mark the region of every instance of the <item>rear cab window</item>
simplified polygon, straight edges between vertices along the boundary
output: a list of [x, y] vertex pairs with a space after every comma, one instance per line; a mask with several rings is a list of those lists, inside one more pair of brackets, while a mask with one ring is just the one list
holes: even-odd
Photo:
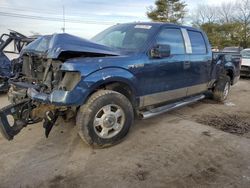
[[201, 32], [197, 31], [193, 31], [189, 30], [187, 31], [189, 36], [192, 48], [192, 54], [207, 54], [207, 49], [205, 41], [203, 36]]

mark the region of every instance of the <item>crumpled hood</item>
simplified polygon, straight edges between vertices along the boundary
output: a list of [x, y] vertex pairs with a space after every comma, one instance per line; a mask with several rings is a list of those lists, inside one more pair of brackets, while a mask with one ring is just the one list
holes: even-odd
[[76, 54], [86, 54], [92, 56], [99, 56], [103, 55], [114, 56], [120, 55], [119, 53], [106, 46], [98, 44], [88, 40], [75, 36], [68, 34], [64, 33], [62, 34], [46, 35], [39, 38], [31, 43], [25, 48], [23, 50], [21, 54], [22, 55], [26, 53], [30, 53], [43, 55], [44, 57], [54, 59], [60, 59], [61, 54], [69, 53], [73, 55]]

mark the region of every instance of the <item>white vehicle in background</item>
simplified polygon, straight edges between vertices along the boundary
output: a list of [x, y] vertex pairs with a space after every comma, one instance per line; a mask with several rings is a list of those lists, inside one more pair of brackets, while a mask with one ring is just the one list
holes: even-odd
[[242, 58], [241, 72], [241, 76], [250, 77], [250, 48], [246, 49], [245, 49], [241, 52]]

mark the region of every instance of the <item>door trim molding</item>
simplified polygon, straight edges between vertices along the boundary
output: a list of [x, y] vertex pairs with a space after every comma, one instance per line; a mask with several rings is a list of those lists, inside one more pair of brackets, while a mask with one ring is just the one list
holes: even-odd
[[181, 30], [184, 40], [186, 51], [187, 54], [192, 54], [192, 47], [190, 38], [188, 33], [186, 29], [185, 28], [181, 28]]
[[152, 94], [141, 96], [139, 102], [140, 100], [139, 108], [140, 106], [140, 108], [157, 104], [170, 101], [175, 100], [189, 96], [197, 94], [204, 92], [208, 89], [208, 83], [204, 83], [204, 84], [195, 85], [195, 86], [186, 87], [178, 89], [168, 91], [160, 92]]

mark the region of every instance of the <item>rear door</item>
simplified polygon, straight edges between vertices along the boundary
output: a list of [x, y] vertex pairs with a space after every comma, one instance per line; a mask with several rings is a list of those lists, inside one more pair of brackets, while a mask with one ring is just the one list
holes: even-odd
[[190, 68], [186, 70], [187, 76], [187, 80], [189, 87], [188, 86], [187, 96], [188, 96], [204, 92], [208, 89], [208, 84], [210, 80], [210, 77], [212, 65], [212, 57], [211, 50], [207, 49], [208, 45], [209, 46], [202, 32], [194, 30], [188, 30], [184, 29], [184, 32], [187, 32], [190, 41], [191, 49], [190, 53], [188, 54], [189, 60]]

